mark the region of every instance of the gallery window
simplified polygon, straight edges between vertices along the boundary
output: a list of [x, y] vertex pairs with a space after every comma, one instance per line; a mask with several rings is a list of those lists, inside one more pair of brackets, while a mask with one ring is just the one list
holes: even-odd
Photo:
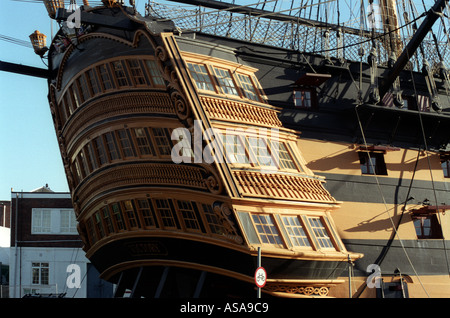
[[119, 231], [122, 230], [126, 230], [120, 207], [119, 203], [115, 203], [111, 204], [111, 209], [113, 213], [113, 215]]
[[147, 67], [149, 73], [154, 86], [164, 86], [165, 84], [164, 80], [154, 60], [145, 60], [145, 63]]
[[139, 60], [135, 59], [131, 59], [127, 60], [129, 68], [130, 68], [131, 76], [133, 80], [135, 86], [139, 87], [140, 86], [146, 86], [147, 84], [145, 76]]
[[135, 151], [133, 145], [130, 140], [132, 138], [130, 138], [128, 130], [124, 129], [122, 129], [117, 131], [118, 139], [122, 149], [124, 158], [135, 157]]
[[309, 226], [310, 226], [313, 233], [321, 249], [335, 249], [327, 230], [322, 221], [320, 217], [308, 217]]
[[100, 209], [100, 214], [101, 212], [105, 224], [107, 233], [105, 234], [109, 234], [114, 232], [114, 227], [112, 221], [111, 215], [109, 210], [107, 206], [104, 206], [104, 207]]
[[224, 94], [234, 95], [239, 96], [237, 88], [229, 70], [216, 67], [213, 67], [214, 72], [217, 79], [219, 83], [219, 85], [222, 90]]
[[154, 154], [153, 146], [151, 144], [149, 140], [150, 140], [147, 130], [148, 129], [142, 128], [134, 128], [133, 130], [136, 140], [137, 144], [137, 148], [141, 156], [153, 156]]
[[256, 157], [257, 162], [261, 166], [274, 166], [274, 161], [269, 151], [267, 143], [265, 139], [261, 138], [257, 138], [249, 137], [248, 140], [249, 146], [251, 150]]
[[273, 216], [267, 215], [253, 214], [252, 219], [262, 244], [267, 244], [274, 245], [278, 247], [283, 247], [283, 242], [281, 237], [272, 217]]
[[249, 164], [249, 156], [244, 145], [243, 144], [241, 139], [238, 135], [224, 134], [223, 137], [224, 153], [228, 161], [229, 162], [235, 164]]
[[177, 229], [175, 218], [174, 211], [172, 211], [171, 205], [167, 199], [155, 199], [156, 207], [157, 211], [159, 214], [161, 218], [163, 227], [166, 229]]
[[284, 226], [287, 232], [289, 239], [291, 243], [294, 247], [311, 247], [311, 245], [308, 238], [303, 225], [300, 220], [299, 216], [283, 216], [282, 218]]
[[218, 216], [214, 211], [212, 206], [208, 204], [202, 204], [202, 208], [208, 225], [210, 230], [213, 234], [223, 235], [227, 234], [227, 231], [224, 226], [220, 221]]
[[204, 90], [215, 91], [212, 82], [211, 78], [209, 74], [205, 65], [201, 64], [188, 63], [188, 68], [195, 82], [198, 89]]
[[102, 86], [104, 91], [110, 90], [114, 88], [111, 78], [112, 78], [111, 75], [109, 68], [107, 64], [103, 64], [99, 66], [98, 65], [98, 69], [101, 81], [100, 82]]
[[110, 162], [111, 161], [115, 160], [120, 159], [120, 157], [117, 148], [118, 150], [118, 148], [115, 136], [113, 132], [109, 132], [105, 134], [105, 141], [107, 150], [108, 152]]
[[259, 96], [252, 81], [252, 80], [249, 75], [239, 74], [238, 72], [237, 76], [241, 85], [239, 86], [241, 87], [244, 94], [248, 99], [256, 101], [260, 101]]
[[182, 201], [178, 200], [177, 202], [178, 208], [179, 213], [180, 213], [186, 229], [188, 231], [201, 232], [201, 230], [195, 211], [194, 211], [192, 203], [188, 201]]
[[129, 86], [129, 80], [127, 74], [126, 67], [123, 63], [122, 61], [115, 61], [110, 64], [115, 75], [115, 78], [119, 87], [124, 87]]
[[126, 200], [121, 202], [123, 207], [123, 211], [124, 211], [129, 223], [131, 229], [135, 229], [140, 227], [140, 223], [133, 206], [133, 204], [131, 200]]
[[138, 214], [139, 212], [142, 217], [144, 222], [145, 227], [152, 228], [150, 227], [155, 227], [156, 224], [154, 218], [152, 214], [151, 208], [147, 200], [145, 199], [138, 199], [136, 200], [137, 204], [137, 208]]

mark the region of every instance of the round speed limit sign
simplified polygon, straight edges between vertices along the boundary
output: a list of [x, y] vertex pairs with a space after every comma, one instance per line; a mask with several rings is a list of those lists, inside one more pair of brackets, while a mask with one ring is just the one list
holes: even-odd
[[258, 288], [262, 288], [265, 286], [267, 278], [267, 274], [264, 268], [262, 267], [258, 267], [255, 272], [255, 282]]

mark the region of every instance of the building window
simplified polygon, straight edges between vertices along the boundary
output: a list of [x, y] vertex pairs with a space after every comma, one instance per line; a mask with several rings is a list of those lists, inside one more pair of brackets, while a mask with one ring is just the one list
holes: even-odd
[[223, 93], [226, 94], [239, 96], [236, 86], [232, 77], [229, 70], [214, 67], [214, 72], [221, 88]]
[[312, 231], [316, 238], [320, 248], [325, 249], [335, 249], [333, 244], [327, 231], [320, 217], [307, 217], [308, 221]]
[[88, 163], [84, 153], [82, 149], [77, 156], [81, 169], [81, 174], [84, 179], [88, 174], [89, 172]]
[[293, 96], [294, 98], [294, 105], [297, 107], [308, 108], [312, 108], [314, 105], [314, 93], [312, 90], [304, 89], [300, 89], [298, 90], [294, 90]]
[[302, 225], [299, 216], [283, 216], [282, 218], [284, 226], [285, 227], [292, 245], [295, 247], [312, 247]]
[[437, 217], [434, 213], [430, 215], [422, 216], [412, 216], [413, 221], [417, 236], [418, 239], [440, 239], [443, 237], [441, 227]]
[[283, 247], [283, 243], [281, 237], [275, 224], [271, 216], [269, 215], [261, 215], [252, 215], [252, 219], [262, 244], [267, 244], [274, 245], [278, 247]]
[[249, 75], [239, 74], [237, 74], [241, 85], [242, 90], [244, 94], [248, 99], [256, 101], [260, 101], [259, 96], [251, 79]]
[[49, 283], [49, 263], [32, 262], [32, 284], [35, 285], [48, 285]]
[[387, 175], [387, 171], [383, 153], [369, 152], [358, 152], [359, 157], [360, 161], [360, 166], [362, 174], [377, 175]]
[[32, 212], [32, 233], [36, 234], [37, 233], [50, 233], [51, 231], [51, 210], [41, 209], [33, 209]]
[[60, 229], [61, 233], [66, 233], [77, 234], [77, 224], [76, 217], [74, 211], [75, 210], [61, 210], [60, 213]]
[[213, 91], [214, 91], [214, 87], [212, 83], [211, 79], [205, 65], [199, 64], [188, 63], [188, 68], [195, 82], [198, 89]]

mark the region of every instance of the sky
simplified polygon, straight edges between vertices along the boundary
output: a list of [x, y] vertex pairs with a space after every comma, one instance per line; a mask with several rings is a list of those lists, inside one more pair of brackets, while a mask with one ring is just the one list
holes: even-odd
[[[69, 191], [58, 146], [47, 98], [47, 83], [45, 79], [0, 71], [0, 200], [11, 200], [11, 187], [15, 191], [29, 191], [48, 184], [52, 190], [60, 192]], [[0, 34], [29, 42], [29, 35], [38, 30], [50, 37], [51, 33], [50, 19], [43, 3], [30, 3], [7, 0], [0, 0]], [[43, 68], [47, 67], [35, 53], [33, 49], [4, 41], [0, 41], [0, 60], [3, 61]]]
[[[58, 145], [47, 97], [48, 92], [47, 83], [45, 79], [0, 71], [0, 200], [11, 200], [11, 190], [28, 192], [47, 184], [54, 192], [68, 192], [69, 190]], [[0, 0], [0, 35], [10, 37], [29, 42], [29, 35], [38, 30], [47, 35], [47, 45], [50, 45], [53, 23], [53, 33], [57, 32], [57, 24], [50, 19], [43, 3], [8, 0]], [[47, 68], [40, 57], [35, 54], [34, 49], [4, 41], [0, 41], [0, 61], [20, 64], [42, 68]], [[136, 0], [138, 11], [144, 14], [144, 6], [147, 0]], [[82, 0], [76, 1], [81, 6]]]

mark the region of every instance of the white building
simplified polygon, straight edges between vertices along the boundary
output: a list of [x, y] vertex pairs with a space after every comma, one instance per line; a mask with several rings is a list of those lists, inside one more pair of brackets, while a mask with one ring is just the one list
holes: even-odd
[[76, 228], [77, 224], [69, 193], [55, 193], [46, 186], [30, 192], [12, 192], [11, 203], [11, 244], [9, 262], [9, 294], [10, 298], [35, 297], [50, 297], [83, 298], [112, 297], [113, 285], [100, 279], [99, 274], [86, 257]]

